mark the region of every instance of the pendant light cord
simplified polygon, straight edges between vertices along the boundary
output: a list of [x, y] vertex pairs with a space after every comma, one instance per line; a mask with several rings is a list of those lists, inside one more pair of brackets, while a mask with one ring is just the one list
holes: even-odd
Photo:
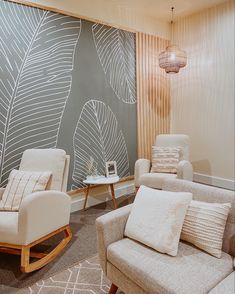
[[172, 11], [171, 16], [171, 44], [173, 41], [173, 27], [174, 13], [174, 7], [171, 7], [171, 13]]

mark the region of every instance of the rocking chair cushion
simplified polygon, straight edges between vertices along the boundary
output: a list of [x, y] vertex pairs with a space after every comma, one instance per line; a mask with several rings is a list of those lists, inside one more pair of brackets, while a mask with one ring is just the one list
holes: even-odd
[[18, 211], [23, 198], [28, 195], [34, 192], [40, 191], [44, 191], [51, 176], [51, 172], [28, 172], [16, 170], [12, 170], [10, 174], [8, 183], [6, 188], [0, 201], [0, 210], [9, 211]]
[[65, 169], [66, 165], [66, 152], [61, 149], [29, 149], [24, 151], [20, 165], [19, 170], [26, 171], [35, 171], [40, 172], [47, 171], [51, 171], [52, 175], [48, 184], [47, 189], [48, 190], [66, 191], [66, 189], [63, 190], [63, 184], [64, 176], [67, 177]]

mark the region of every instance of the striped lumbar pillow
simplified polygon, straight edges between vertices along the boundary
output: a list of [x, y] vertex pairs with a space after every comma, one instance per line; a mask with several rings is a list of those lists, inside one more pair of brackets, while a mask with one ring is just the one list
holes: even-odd
[[0, 210], [9, 211], [18, 211], [23, 198], [31, 193], [45, 190], [51, 175], [51, 172], [32, 172], [26, 171], [12, 170], [9, 176], [8, 183], [0, 201]]
[[151, 172], [173, 173], [177, 173], [177, 166], [179, 162], [180, 158], [180, 153], [181, 149], [177, 147], [160, 147], [152, 146], [152, 165]]
[[231, 205], [230, 203], [209, 203], [197, 201], [192, 200], [188, 208], [185, 218], [181, 234], [181, 239], [188, 242], [205, 251], [218, 258], [221, 258], [221, 253], [223, 238], [226, 222]]

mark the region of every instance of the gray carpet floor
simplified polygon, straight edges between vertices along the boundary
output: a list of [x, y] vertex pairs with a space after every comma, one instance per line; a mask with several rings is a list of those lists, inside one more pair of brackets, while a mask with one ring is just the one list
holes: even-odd
[[[20, 265], [20, 257], [15, 255], [0, 253], [0, 294], [4, 294], [11, 293], [22, 288], [28, 287], [42, 279], [46, 279], [55, 274], [75, 264], [79, 261], [83, 260], [97, 253], [96, 242], [96, 237], [95, 222], [96, 218], [112, 210], [112, 202], [110, 201], [90, 208], [85, 211], [79, 211], [71, 214], [70, 224], [73, 234], [72, 240], [62, 253], [62, 254], [49, 264], [43, 268], [30, 274], [21, 273], [19, 269]], [[57, 244], [61, 236], [55, 236], [34, 250], [47, 250], [53, 246], [53, 244]], [[128, 204], [132, 202], [134, 198], [134, 195], [126, 195], [128, 196], [123, 196], [117, 199], [118, 205], [120, 207]]]

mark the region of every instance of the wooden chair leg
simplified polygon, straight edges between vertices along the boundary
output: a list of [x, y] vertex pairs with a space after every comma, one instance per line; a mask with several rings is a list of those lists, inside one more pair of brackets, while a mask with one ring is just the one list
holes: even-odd
[[30, 261], [30, 247], [27, 246], [23, 246], [21, 250], [21, 269], [24, 273], [24, 269], [26, 268]]
[[118, 288], [115, 284], [112, 284], [109, 291], [109, 294], [115, 294], [117, 292]]
[[[34, 262], [30, 263], [30, 251], [31, 247], [35, 246], [36, 242], [34, 242], [28, 245], [24, 246], [22, 246], [21, 253], [21, 271], [24, 272], [28, 273], [37, 270], [41, 268], [50, 262], [61, 252], [71, 239], [72, 237], [71, 229], [70, 229], [69, 225], [68, 225], [64, 227], [63, 231], [65, 235], [65, 236], [59, 244], [50, 252], [40, 259]], [[62, 231], [60, 230], [55, 231], [55, 232], [48, 235], [48, 238]], [[39, 243], [38, 241], [37, 244]]]

